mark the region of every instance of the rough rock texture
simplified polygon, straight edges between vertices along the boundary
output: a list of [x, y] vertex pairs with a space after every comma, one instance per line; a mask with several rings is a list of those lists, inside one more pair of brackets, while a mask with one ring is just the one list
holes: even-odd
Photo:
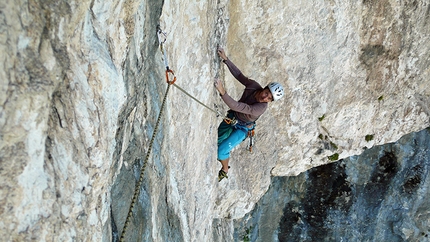
[[[40, 241], [110, 241], [120, 235], [142, 166], [146, 163], [143, 181], [126, 238], [130, 240], [165, 241], [170, 240], [189, 241], [222, 240], [223, 231], [232, 229], [232, 222], [224, 218], [242, 218], [268, 190], [271, 176], [297, 175], [310, 168], [338, 159], [361, 153], [363, 148], [394, 141], [403, 135], [429, 126], [430, 76], [429, 4], [420, 2], [376, 1], [349, 2], [339, 1], [217, 1], [101, 0], [67, 1], [35, 0], [5, 0], [0, 3], [0, 176], [0, 238], [9, 241], [35, 240]], [[216, 161], [216, 130], [220, 119], [173, 87], [169, 91], [167, 104], [147, 164], [145, 160], [167, 86], [165, 82], [163, 57], [158, 48], [156, 28], [159, 24], [167, 34], [165, 48], [170, 68], [174, 70], [178, 79], [177, 84], [208, 105], [227, 111], [211, 84], [215, 75], [224, 79], [230, 95], [238, 97], [242, 89], [220, 63], [215, 51], [217, 45], [224, 46], [230, 59], [247, 75], [264, 85], [273, 80], [284, 83], [287, 96], [281, 101], [273, 104], [258, 122], [256, 146], [252, 155], [246, 151], [243, 143], [233, 154], [229, 179], [218, 184], [215, 177], [221, 165]]]
[[[287, 86], [287, 97], [281, 103], [273, 104], [269, 114], [260, 122], [264, 124], [264, 129], [270, 129], [268, 124], [274, 124], [279, 128], [268, 131], [277, 141], [277, 158], [271, 175], [296, 175], [310, 167], [327, 162], [325, 157], [338, 153], [340, 158], [361, 153], [363, 147], [395, 141], [404, 134], [425, 128], [429, 122], [429, 35], [429, 4], [417, 1], [411, 2], [383, 1], [230, 1], [230, 24], [228, 30], [228, 48], [236, 55], [231, 58], [240, 61], [239, 66], [243, 67], [245, 72], [257, 80], [267, 81], [278, 80]], [[374, 135], [372, 142], [368, 143], [363, 138], [367, 135]], [[335, 145], [336, 149], [327, 148], [326, 143]], [[270, 152], [269, 145], [262, 150]]]
[[360, 155], [347, 158], [337, 162], [313, 168], [295, 177], [272, 177], [272, 185], [268, 191], [257, 204], [253, 212], [235, 223], [235, 241], [250, 239], [247, 241], [430, 241], [430, 213], [429, 208], [430, 194], [429, 190], [430, 178], [430, 127], [419, 132], [406, 135], [397, 142], [371, 148]]
[[[1, 210], [0, 237], [6, 241], [110, 241], [111, 235], [110, 207], [112, 199], [110, 188], [124, 161], [114, 153], [117, 149], [117, 129], [134, 119], [141, 127], [141, 133], [146, 134], [145, 122], [152, 104], [159, 105], [158, 95], [162, 87], [151, 86], [149, 69], [143, 61], [143, 54], [155, 57], [156, 45], [155, 27], [153, 23], [158, 21], [162, 4], [157, 1], [148, 2], [136, 1], [44, 1], [4, 1], [0, 2], [1, 46], [1, 113], [0, 117], [1, 133], [0, 159], [1, 163], [1, 193], [0, 198]], [[147, 79], [141, 77], [148, 72]], [[148, 83], [148, 89], [141, 83]], [[146, 135], [141, 135], [140, 139], [144, 140]], [[139, 107], [139, 112], [131, 112]], [[132, 63], [132, 68], [125, 64]], [[130, 203], [125, 198], [123, 203]], [[128, 161], [131, 165], [135, 160]]]

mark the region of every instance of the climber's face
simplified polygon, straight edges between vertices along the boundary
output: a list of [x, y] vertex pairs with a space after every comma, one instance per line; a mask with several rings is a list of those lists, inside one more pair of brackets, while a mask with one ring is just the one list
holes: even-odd
[[273, 101], [273, 97], [272, 94], [268, 88], [266, 88], [261, 91], [262, 92], [257, 93], [256, 98], [258, 102], [263, 102], [267, 103]]

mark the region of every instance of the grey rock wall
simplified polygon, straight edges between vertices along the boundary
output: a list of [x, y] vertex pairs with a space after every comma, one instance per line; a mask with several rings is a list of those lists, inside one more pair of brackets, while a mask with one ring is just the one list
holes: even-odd
[[[297, 175], [313, 167], [332, 162], [328, 157], [337, 154], [339, 159], [361, 153], [363, 148], [395, 141], [403, 135], [429, 126], [429, 4], [425, 2], [371, 1], [246, 1], [124, 0], [92, 1], [7, 0], [0, 2], [0, 216], [0, 238], [9, 241], [111, 241], [121, 234], [141, 168], [145, 166], [142, 184], [126, 238], [132, 240], [163, 241], [167, 240], [198, 241], [232, 239], [234, 227], [232, 222], [250, 212], [269, 187], [272, 176]], [[247, 75], [264, 85], [275, 79], [285, 85], [287, 95], [282, 101], [270, 104], [268, 111], [259, 119], [254, 153], [246, 152], [244, 143], [233, 152], [229, 177], [218, 184], [216, 176], [220, 166], [216, 159], [216, 130], [221, 119], [173, 87], [169, 91], [166, 106], [149, 158], [145, 162], [166, 88], [164, 60], [168, 60], [170, 68], [175, 71], [178, 85], [203, 102], [224, 112], [228, 110], [214, 90], [212, 80], [217, 76], [223, 79], [230, 94], [237, 98], [242, 90], [216, 56], [217, 45], [224, 46], [229, 57]], [[157, 24], [167, 33], [165, 45], [166, 58], [160, 53], [156, 32]], [[368, 135], [373, 135], [373, 139], [364, 139]]]
[[[157, 47], [154, 33], [161, 11], [162, 1], [2, 1], [0, 5], [1, 45], [1, 143], [0, 147], [1, 175], [1, 193], [0, 200], [1, 210], [0, 236], [2, 241], [110, 241], [112, 237], [111, 214], [111, 187], [124, 163], [131, 169], [134, 162], [133, 156], [124, 161], [119, 145], [128, 146], [119, 137], [130, 135], [130, 123], [136, 119], [135, 135], [142, 134], [139, 139], [141, 149], [143, 141], [147, 138], [146, 118], [153, 122], [147, 112], [157, 108], [162, 87], [147, 80], [162, 78], [162, 69], [152, 68], [150, 60], [154, 58]], [[119, 130], [124, 126], [126, 130], [124, 135]], [[128, 183], [133, 183], [133, 177], [128, 177]], [[145, 70], [155, 70], [153, 74], [149, 71], [144, 76]], [[123, 203], [130, 204], [125, 198]]]
[[235, 241], [240, 241], [247, 238], [251, 241], [428, 241], [430, 234], [429, 190], [430, 166], [430, 127], [419, 132], [406, 135], [397, 142], [371, 148], [360, 155], [347, 158], [340, 161], [313, 168], [295, 177], [274, 177], [270, 188], [258, 203], [253, 211], [243, 219], [237, 220], [235, 224]]

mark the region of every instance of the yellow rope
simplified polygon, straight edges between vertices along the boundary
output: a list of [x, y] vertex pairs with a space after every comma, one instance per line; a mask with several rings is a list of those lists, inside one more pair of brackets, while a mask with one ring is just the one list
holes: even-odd
[[135, 205], [137, 199], [140, 193], [140, 189], [143, 181], [144, 176], [144, 172], [150, 155], [155, 138], [161, 119], [168, 93], [171, 85], [169, 84], [165, 93], [160, 111], [151, 139], [146, 157], [142, 166], [139, 179], [137, 183], [136, 182], [135, 191], [132, 200], [124, 226], [122, 232], [120, 240], [122, 242], [124, 241], [125, 234], [131, 218], [132, 216], [132, 211]]

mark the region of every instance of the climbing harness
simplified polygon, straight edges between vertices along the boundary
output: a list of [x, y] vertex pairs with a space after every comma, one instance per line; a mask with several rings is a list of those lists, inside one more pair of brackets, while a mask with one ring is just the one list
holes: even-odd
[[242, 142], [249, 138], [249, 144], [248, 144], [246, 149], [250, 152], [252, 153], [252, 150], [255, 143], [254, 137], [255, 135], [255, 131], [256, 123], [255, 121], [249, 122], [244, 122], [239, 119], [236, 118], [235, 114], [231, 111], [230, 110], [227, 114], [226, 118], [224, 120], [225, 123], [231, 126], [231, 129], [240, 129], [246, 132], [246, 136], [243, 138]]
[[[139, 179], [135, 185], [135, 189], [127, 215], [122, 231], [120, 239], [121, 242], [125, 241], [125, 235], [128, 227], [130, 223], [131, 218], [133, 214], [133, 209], [136, 204], [137, 200], [139, 196], [144, 177], [145, 168], [146, 168], [153, 145], [159, 126], [164, 109], [170, 87], [174, 86], [197, 102], [211, 111], [217, 114], [217, 116], [224, 116], [220, 112], [209, 107], [191, 95], [179, 86], [175, 84], [176, 80], [176, 76], [173, 70], [170, 69], [168, 64], [167, 57], [166, 53], [163, 46], [167, 38], [167, 34], [161, 30], [160, 26], [157, 26], [157, 32], [160, 48], [163, 55], [164, 63], [166, 69], [165, 73], [166, 81], [168, 85], [165, 93], [157, 120], [151, 138], [146, 156], [141, 169]], [[228, 124], [234, 125], [239, 121], [234, 117], [230, 118], [226, 116], [223, 120]], [[227, 174], [223, 174], [223, 178], [227, 178]], [[252, 144], [251, 142], [250, 151], [252, 150]], [[255, 133], [251, 130], [253, 135]]]
[[175, 84], [176, 80], [176, 76], [173, 70], [170, 69], [168, 64], [167, 57], [163, 44], [165, 43], [167, 35], [163, 32], [159, 26], [157, 26], [157, 33], [161, 52], [162, 52], [164, 60], [166, 81], [168, 85], [162, 103], [158, 117], [152, 136], [144, 162], [141, 169], [139, 179], [136, 184], [134, 193], [124, 225], [120, 239], [121, 242], [125, 241], [125, 234], [130, 223], [132, 215], [133, 209], [139, 196], [144, 176], [144, 172], [147, 165], [148, 161], [158, 129], [165, 106], [166, 101], [169, 90], [172, 85], [174, 86], [191, 98], [211, 111], [217, 114], [217, 116], [222, 116], [219, 111], [213, 109], [204, 104], [177, 85]]
[[251, 122], [245, 122], [241, 121], [238, 119], [236, 119], [235, 115], [229, 111], [227, 116], [225, 117], [224, 122], [232, 126], [238, 125], [244, 127], [246, 127], [247, 131], [247, 134], [243, 141], [247, 139], [245, 138], [249, 138], [249, 143], [247, 146], [247, 150], [251, 152], [252, 154], [252, 149], [255, 142], [254, 138], [255, 134], [255, 129], [256, 123], [255, 121]]

